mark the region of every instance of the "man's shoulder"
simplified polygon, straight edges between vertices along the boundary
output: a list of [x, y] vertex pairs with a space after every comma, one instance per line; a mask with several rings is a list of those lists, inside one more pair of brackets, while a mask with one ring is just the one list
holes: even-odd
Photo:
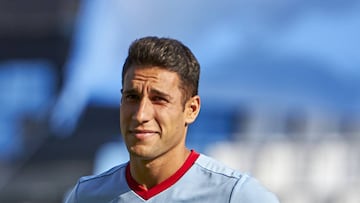
[[120, 194], [129, 191], [127, 184], [121, 184], [126, 182], [125, 177], [125, 172], [127, 163], [125, 163], [114, 167], [100, 174], [96, 175], [87, 176], [81, 177], [76, 185], [71, 192], [67, 196], [67, 203], [81, 203], [104, 202], [108, 202], [116, 197]]
[[220, 176], [226, 177], [228, 178], [239, 179], [245, 176], [246, 176], [246, 174], [239, 171], [231, 168], [220, 162], [219, 161], [208, 156], [203, 154], [200, 154], [200, 155], [196, 162], [194, 163], [197, 165], [203, 170], [213, 174], [217, 174]]
[[76, 188], [76, 192], [79, 199], [84, 200], [80, 202], [86, 202], [89, 200], [95, 199], [100, 197], [107, 200], [112, 199], [116, 197], [120, 194], [125, 192], [129, 190], [129, 189], [126, 183], [125, 173], [126, 169], [127, 163], [125, 163], [114, 167], [102, 173], [97, 175], [87, 176], [80, 178]]
[[122, 179], [124, 179], [125, 170], [127, 165], [127, 163], [125, 163], [116, 166], [102, 173], [95, 175], [85, 176], [80, 178], [78, 184], [78, 185], [83, 187], [85, 186], [89, 186], [96, 185], [96, 186], [104, 184], [110, 184], [114, 181], [118, 181]]
[[211, 181], [222, 182], [226, 181], [227, 183], [231, 183], [231, 193], [230, 202], [243, 202], [241, 201], [250, 202], [265, 202], [278, 203], [277, 197], [272, 193], [265, 188], [258, 180], [247, 173], [244, 173], [238, 170], [233, 169], [218, 161], [212, 158], [205, 155], [201, 154], [198, 159], [195, 163], [202, 172], [201, 173], [205, 174]]

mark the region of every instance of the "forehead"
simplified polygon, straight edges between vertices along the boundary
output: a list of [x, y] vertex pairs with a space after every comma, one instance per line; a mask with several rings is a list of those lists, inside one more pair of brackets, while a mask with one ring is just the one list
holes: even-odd
[[157, 88], [166, 89], [179, 89], [179, 85], [180, 81], [178, 76], [177, 73], [170, 71], [160, 67], [154, 66], [133, 66], [128, 69], [128, 70], [125, 75], [124, 80], [124, 89], [129, 88], [136, 88], [137, 86], [146, 85], [150, 85]]

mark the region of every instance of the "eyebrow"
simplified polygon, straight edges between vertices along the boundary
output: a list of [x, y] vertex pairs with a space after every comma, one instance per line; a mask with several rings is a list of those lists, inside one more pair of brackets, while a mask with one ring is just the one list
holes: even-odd
[[151, 89], [150, 93], [151, 92], [153, 94], [158, 95], [165, 98], [169, 100], [170, 99], [172, 98], [170, 95], [159, 90], [155, 89]]
[[[157, 89], [152, 88], [150, 91], [151, 94], [153, 94], [161, 96], [166, 98], [167, 99], [171, 99], [172, 97], [168, 94], [161, 91]], [[139, 90], [138, 92], [135, 88], [132, 88], [127, 90], [121, 89], [121, 93], [124, 94], [139, 94]]]
[[136, 94], [139, 92], [134, 89], [129, 89], [127, 90], [121, 89], [121, 93], [124, 94], [136, 93]]

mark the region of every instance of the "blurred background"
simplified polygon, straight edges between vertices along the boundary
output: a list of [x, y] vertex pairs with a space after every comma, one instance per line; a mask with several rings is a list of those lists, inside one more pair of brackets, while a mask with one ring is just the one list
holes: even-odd
[[179, 39], [193, 50], [202, 67], [200, 90], [203, 105], [197, 122], [192, 125], [188, 136], [188, 147], [214, 157], [234, 168], [250, 173], [279, 196], [281, 202], [360, 203], [360, 31], [360, 2], [356, 0], [339, 1], [277, 0], [208, 1], [204, 0], [165, 1], [75, 0], [0, 0], [0, 203], [36, 203], [63, 202], [64, 196], [81, 176], [99, 173], [128, 159], [119, 130], [119, 104], [121, 84], [121, 69], [129, 45], [134, 39], [149, 35], [170, 37]]

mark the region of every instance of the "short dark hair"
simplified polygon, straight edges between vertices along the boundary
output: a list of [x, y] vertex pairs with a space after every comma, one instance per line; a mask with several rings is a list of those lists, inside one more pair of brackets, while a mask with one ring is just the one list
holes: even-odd
[[124, 85], [124, 78], [127, 71], [132, 65], [141, 66], [157, 66], [176, 73], [178, 74], [180, 81], [180, 88], [182, 91], [184, 97], [184, 101], [186, 101], [193, 96], [198, 95], [198, 89], [200, 70], [200, 65], [194, 55], [189, 48], [179, 41], [171, 38], [162, 38], [151, 36], [150, 37], [146, 37], [135, 40], [130, 46], [128, 51], [128, 55], [124, 63], [122, 73], [122, 85]]

